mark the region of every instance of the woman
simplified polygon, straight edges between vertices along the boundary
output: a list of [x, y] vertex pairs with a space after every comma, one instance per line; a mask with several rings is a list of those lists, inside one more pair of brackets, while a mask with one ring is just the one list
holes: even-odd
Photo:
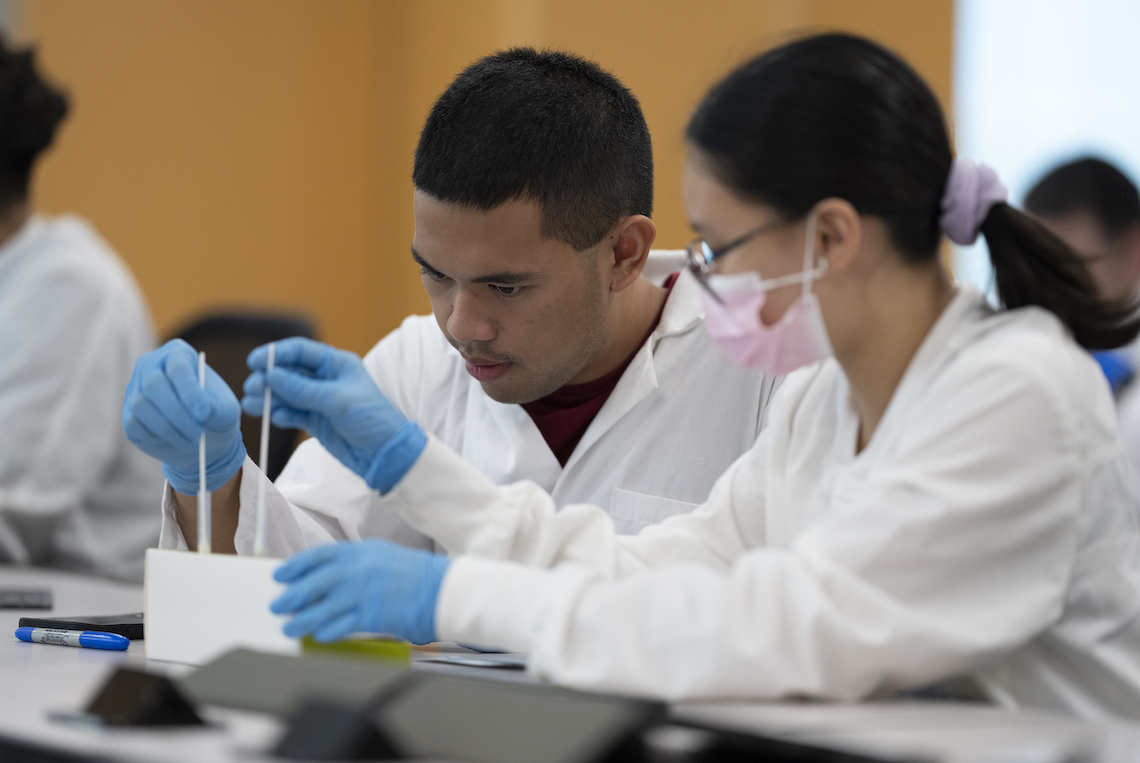
[[[709, 92], [690, 122], [684, 203], [700, 238], [691, 248], [696, 272], [707, 276], [708, 328], [725, 351], [743, 365], [787, 376], [760, 441], [722, 477], [701, 509], [622, 539], [595, 507], [571, 506], [556, 513], [549, 497], [527, 482], [498, 489], [433, 441], [385, 499], [393, 509], [454, 554], [448, 559], [379, 542], [311, 549], [282, 566], [277, 577], [292, 584], [273, 608], [297, 613], [286, 632], [332, 639], [359, 630], [487, 643], [529, 653], [531, 669], [562, 683], [672, 698], [805, 696], [852, 699], [966, 677], [973, 688], [1007, 705], [1063, 708], [1087, 716], [1140, 715], [1140, 537], [1109, 391], [1085, 349], [1119, 346], [1138, 333], [1130, 305], [1098, 303], [1090, 278], [1072, 252], [1005, 201], [994, 173], [954, 158], [937, 101], [919, 77], [895, 55], [866, 40], [831, 34], [795, 42], [745, 64]], [[986, 235], [1003, 309], [994, 311], [976, 291], [952, 285], [939, 256], [940, 225], [959, 244]], [[276, 392], [290, 372], [278, 369], [267, 379]]]

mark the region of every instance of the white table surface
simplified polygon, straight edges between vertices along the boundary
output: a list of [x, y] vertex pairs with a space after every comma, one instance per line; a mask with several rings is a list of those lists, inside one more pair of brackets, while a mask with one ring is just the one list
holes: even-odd
[[[207, 717], [218, 724], [214, 728], [184, 730], [96, 729], [49, 720], [49, 711], [80, 711], [117, 665], [130, 664], [155, 672], [180, 675], [189, 667], [146, 660], [142, 642], [134, 641], [125, 653], [19, 642], [13, 635], [20, 617], [117, 614], [142, 611], [142, 588], [41, 569], [22, 569], [0, 566], [0, 587], [49, 587], [54, 595], [54, 611], [0, 610], [0, 736], [56, 750], [126, 761], [248, 761], [266, 758], [259, 751], [270, 748], [283, 731], [282, 723], [265, 715], [210, 708]], [[855, 704], [704, 702], [678, 704], [672, 712], [679, 719], [891, 758], [970, 763], [1059, 763], [1076, 756], [1086, 762], [1140, 763], [1140, 724], [1092, 724], [1045, 712], [1008, 712], [992, 706], [929, 702], [880, 702]], [[424, 668], [510, 680], [528, 680], [518, 671], [420, 665]]]
[[126, 653], [20, 642], [14, 635], [20, 616], [38, 617], [117, 614], [143, 611], [143, 588], [42, 569], [23, 569], [0, 566], [0, 587], [45, 587], [53, 590], [53, 611], [0, 609], [0, 736], [65, 752], [102, 755], [125, 761], [224, 761], [250, 758], [249, 748], [258, 749], [271, 743], [281, 732], [280, 725], [272, 719], [258, 715], [226, 712], [226, 727], [158, 732], [138, 729], [99, 730], [49, 721], [49, 711], [82, 711], [93, 694], [118, 665], [130, 664], [150, 671], [177, 674], [187, 671], [188, 667], [146, 661], [143, 642], [133, 640]]

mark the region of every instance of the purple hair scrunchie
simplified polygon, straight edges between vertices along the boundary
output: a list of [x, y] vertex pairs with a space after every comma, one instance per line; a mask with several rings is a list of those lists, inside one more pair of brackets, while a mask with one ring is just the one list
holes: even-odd
[[969, 159], [955, 158], [950, 169], [942, 201], [940, 224], [943, 230], [956, 245], [971, 246], [976, 240], [981, 226], [992, 207], [997, 203], [1006, 201], [1008, 193], [993, 169], [985, 165], [976, 164]]

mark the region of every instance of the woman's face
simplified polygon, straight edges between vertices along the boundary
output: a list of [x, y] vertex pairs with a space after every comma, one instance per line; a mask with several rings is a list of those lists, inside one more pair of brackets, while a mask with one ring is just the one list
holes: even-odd
[[[780, 215], [772, 207], [756, 202], [742, 199], [717, 178], [706, 154], [696, 147], [690, 147], [684, 168], [683, 195], [687, 216], [694, 231], [715, 251], [757, 229], [779, 221]], [[802, 271], [807, 220], [798, 220], [770, 228], [716, 259], [712, 270], [719, 275], [755, 271], [764, 279], [771, 279]], [[801, 285], [795, 284], [768, 291], [766, 303], [760, 313], [763, 324], [771, 325], [780, 319], [801, 292]]]

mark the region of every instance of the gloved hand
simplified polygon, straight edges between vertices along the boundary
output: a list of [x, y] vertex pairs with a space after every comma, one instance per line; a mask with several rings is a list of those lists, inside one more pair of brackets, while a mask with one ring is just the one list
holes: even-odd
[[449, 557], [399, 545], [383, 539], [320, 546], [301, 552], [276, 569], [274, 579], [291, 585], [271, 606], [271, 611], [278, 614], [297, 613], [284, 627], [285, 635], [299, 637], [312, 633], [317, 641], [334, 641], [356, 632], [391, 634], [419, 644], [435, 642], [435, 609], [442, 581], [450, 562]]
[[273, 391], [271, 422], [280, 427], [305, 429], [339, 460], [366, 481], [369, 486], [381, 492], [390, 491], [416, 461], [426, 445], [426, 436], [417, 424], [409, 421], [382, 393], [364, 367], [359, 355], [296, 336], [276, 343], [274, 369], [267, 375], [268, 346], [262, 346], [252, 351], [247, 362], [253, 372], [244, 384], [243, 408], [250, 416], [262, 416], [265, 384]]
[[241, 467], [246, 456], [240, 429], [240, 407], [234, 394], [217, 373], [207, 366], [205, 390], [199, 388], [197, 352], [182, 339], [174, 339], [157, 349], [138, 358], [125, 393], [122, 417], [122, 425], [127, 438], [144, 452], [163, 462], [162, 470], [171, 486], [180, 493], [194, 496], [199, 490], [199, 436], [206, 430], [207, 488], [211, 491], [221, 488]]

